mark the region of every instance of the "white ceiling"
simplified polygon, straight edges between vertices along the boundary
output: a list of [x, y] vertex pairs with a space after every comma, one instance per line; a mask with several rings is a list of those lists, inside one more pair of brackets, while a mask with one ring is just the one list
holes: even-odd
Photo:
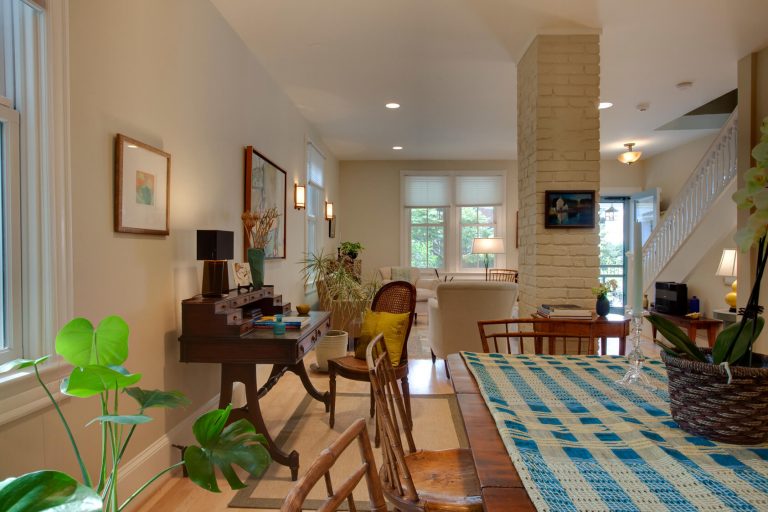
[[[567, 33], [601, 33], [601, 100], [614, 102], [615, 107], [601, 112], [601, 148], [604, 159], [616, 157], [625, 142], [634, 142], [647, 157], [711, 132], [700, 130], [654, 132], [656, 128], [737, 87], [737, 59], [768, 46], [768, 0], [246, 0], [212, 0], [263, 66], [319, 132], [338, 159], [500, 159], [516, 157], [516, 64], [536, 34]], [[680, 81], [694, 81], [693, 88], [682, 91], [674, 87]], [[400, 110], [388, 110], [383, 105], [391, 100], [403, 104]], [[643, 101], [651, 107], [642, 113], [634, 107]], [[393, 152], [392, 145], [403, 145], [403, 151]]]

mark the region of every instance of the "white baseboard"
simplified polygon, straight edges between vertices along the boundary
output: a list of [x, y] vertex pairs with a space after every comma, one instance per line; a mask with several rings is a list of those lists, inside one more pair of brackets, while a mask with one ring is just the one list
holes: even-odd
[[[120, 499], [125, 499], [142, 485], [156, 474], [180, 460], [180, 451], [171, 445], [176, 444], [189, 444], [192, 440], [192, 426], [198, 417], [207, 412], [218, 408], [219, 394], [217, 394], [130, 460], [121, 466], [118, 480], [121, 491]], [[139, 504], [143, 502], [157, 490], [163, 482], [172, 476], [173, 472], [168, 472], [160, 478], [139, 497], [134, 500], [128, 510], [133, 509]], [[244, 393], [244, 386], [240, 383], [236, 383], [233, 387], [233, 403], [238, 404], [243, 403]]]

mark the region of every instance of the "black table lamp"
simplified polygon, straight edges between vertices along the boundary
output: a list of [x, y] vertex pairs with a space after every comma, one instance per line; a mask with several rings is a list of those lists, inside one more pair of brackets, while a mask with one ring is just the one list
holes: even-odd
[[229, 288], [227, 261], [233, 258], [234, 235], [233, 231], [209, 230], [197, 230], [197, 260], [204, 260], [202, 288], [202, 296], [207, 297], [218, 297], [228, 294]]

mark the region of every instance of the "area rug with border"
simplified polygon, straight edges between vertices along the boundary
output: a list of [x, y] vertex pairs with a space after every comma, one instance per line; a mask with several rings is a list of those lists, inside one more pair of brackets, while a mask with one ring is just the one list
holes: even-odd
[[[335, 426], [332, 430], [328, 424], [329, 415], [325, 412], [323, 404], [305, 395], [295, 407], [289, 418], [278, 432], [274, 432], [276, 444], [287, 452], [297, 450], [300, 454], [300, 478], [322, 450], [329, 445], [356, 419], [362, 417], [367, 419], [369, 432], [372, 444], [374, 437], [374, 421], [369, 416], [369, 393], [344, 393], [337, 393]], [[436, 395], [415, 395], [411, 397], [414, 427], [414, 438], [417, 449], [437, 450], [468, 446], [458, 406], [454, 394]], [[249, 479], [247, 487], [239, 491], [228, 505], [231, 507], [267, 509], [279, 509], [286, 494], [295, 483], [290, 480], [290, 469], [274, 462], [260, 479]], [[356, 444], [352, 444], [337, 462], [331, 473], [333, 483], [340, 482], [360, 464], [360, 457]], [[304, 505], [304, 510], [317, 510], [326, 494], [322, 478], [309, 495]], [[369, 510], [367, 490], [364, 479], [354, 493], [356, 508], [362, 511]], [[373, 448], [378, 468], [381, 463], [380, 449]], [[346, 503], [338, 510], [347, 510]]]

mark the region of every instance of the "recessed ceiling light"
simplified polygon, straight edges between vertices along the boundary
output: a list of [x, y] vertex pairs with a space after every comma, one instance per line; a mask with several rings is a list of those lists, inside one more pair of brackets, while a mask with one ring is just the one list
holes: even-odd
[[603, 109], [607, 109], [612, 107], [613, 105], [613, 103], [609, 102], [600, 102], [598, 105], [598, 109], [602, 110]]
[[691, 81], [683, 81], [678, 83], [677, 83], [675, 87], [680, 90], [685, 90], [689, 89], [693, 86], [693, 82]]
[[133, 144], [127, 144], [127, 148], [129, 148], [134, 149], [138, 147], [139, 146], [137, 146]]
[[392, 149], [398, 151], [403, 149], [403, 147], [401, 146], [393, 146]]
[[385, 105], [386, 108], [391, 109], [396, 109], [400, 108], [400, 104], [399, 103], [391, 102]]

